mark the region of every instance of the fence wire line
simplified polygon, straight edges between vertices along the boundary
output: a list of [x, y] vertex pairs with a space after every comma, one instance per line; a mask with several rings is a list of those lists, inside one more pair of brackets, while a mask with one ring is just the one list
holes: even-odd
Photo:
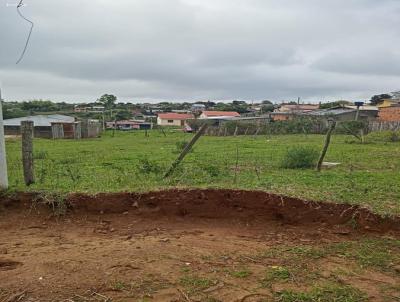
[[31, 24], [30, 29], [26, 40], [25, 45], [21, 54], [19, 58], [16, 63], [17, 64], [19, 64], [23, 58], [25, 54], [29, 44], [32, 33], [34, 27], [34, 23], [30, 20], [25, 17], [21, 12], [20, 9], [24, 4], [23, 5], [23, 0], [20, 0], [20, 1], [17, 6], [17, 12], [22, 19]]

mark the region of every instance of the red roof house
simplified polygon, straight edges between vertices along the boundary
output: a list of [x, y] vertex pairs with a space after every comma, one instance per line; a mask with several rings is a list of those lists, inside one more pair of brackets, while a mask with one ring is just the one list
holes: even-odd
[[157, 123], [158, 125], [167, 126], [183, 126], [185, 125], [187, 120], [192, 119], [194, 119], [194, 115], [190, 114], [170, 113], [160, 113], [159, 115], [158, 113]]

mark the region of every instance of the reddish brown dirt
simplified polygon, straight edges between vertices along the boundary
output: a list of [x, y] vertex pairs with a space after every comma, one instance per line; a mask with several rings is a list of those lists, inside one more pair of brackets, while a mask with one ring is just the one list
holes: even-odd
[[[174, 190], [141, 194], [100, 194], [95, 196], [73, 195], [68, 198], [69, 209], [66, 215], [57, 218], [49, 207], [32, 201], [35, 196], [23, 193], [13, 198], [3, 198], [0, 203], [0, 301], [108, 301], [171, 301], [274, 301], [272, 295], [283, 287], [306, 291], [309, 286], [298, 284], [274, 284], [269, 289], [259, 285], [270, 265], [280, 265], [279, 255], [274, 259], [258, 258], [262, 253], [274, 247], [300, 245], [315, 246], [337, 242], [358, 240], [362, 236], [400, 238], [400, 222], [399, 218], [385, 219], [358, 207], [325, 203], [310, 202], [259, 192], [216, 190]], [[380, 285], [393, 289], [400, 281], [400, 276], [369, 271], [357, 272], [357, 277], [343, 277], [341, 282], [345, 282], [367, 292], [372, 301], [386, 301]], [[342, 260], [327, 258], [320, 262], [312, 261], [309, 265], [329, 274], [320, 278], [330, 279], [331, 271], [348, 270], [356, 264]], [[191, 290], [186, 279], [193, 276], [210, 280], [202, 289]], [[244, 278], [235, 277], [232, 271], [251, 270], [251, 275]], [[389, 297], [399, 294], [390, 292]]]

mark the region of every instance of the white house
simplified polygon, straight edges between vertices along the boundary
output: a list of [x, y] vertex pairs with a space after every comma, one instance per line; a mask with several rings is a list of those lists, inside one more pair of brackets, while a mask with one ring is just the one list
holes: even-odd
[[163, 126], [176, 126], [181, 127], [185, 126], [187, 120], [192, 119], [194, 119], [194, 115], [190, 114], [169, 113], [159, 113], [157, 119], [157, 124]]

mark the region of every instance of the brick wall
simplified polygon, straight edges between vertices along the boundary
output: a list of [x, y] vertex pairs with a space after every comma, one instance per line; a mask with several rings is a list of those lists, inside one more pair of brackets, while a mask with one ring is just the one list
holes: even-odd
[[400, 106], [394, 106], [390, 107], [380, 108], [379, 113], [379, 120], [382, 121], [400, 121]]

